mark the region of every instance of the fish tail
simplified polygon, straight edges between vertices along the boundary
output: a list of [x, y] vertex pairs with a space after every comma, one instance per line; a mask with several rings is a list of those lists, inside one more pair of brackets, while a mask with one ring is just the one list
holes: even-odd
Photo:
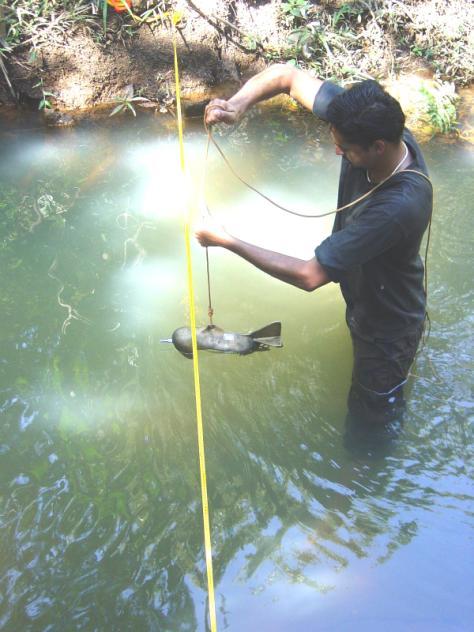
[[283, 345], [281, 338], [281, 321], [275, 321], [249, 334], [250, 337], [257, 343], [263, 346], [282, 347]]

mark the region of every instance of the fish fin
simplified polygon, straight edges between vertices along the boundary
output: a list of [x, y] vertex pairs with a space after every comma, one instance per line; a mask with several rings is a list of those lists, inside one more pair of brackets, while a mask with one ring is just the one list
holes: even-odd
[[220, 333], [224, 333], [224, 330], [218, 326], [213, 324], [209, 324], [209, 325], [202, 329], [202, 333], [212, 331]]
[[263, 350], [269, 347], [283, 347], [283, 343], [280, 336], [275, 336], [273, 337], [266, 337], [254, 339], [257, 344], [261, 346], [259, 350]]
[[260, 329], [254, 331], [248, 335], [254, 339], [258, 338], [273, 337], [281, 335], [281, 321], [275, 321], [265, 326]]
[[281, 338], [281, 321], [275, 321], [262, 328], [255, 331], [248, 335], [257, 342], [266, 345], [276, 347], [282, 347], [283, 345]]

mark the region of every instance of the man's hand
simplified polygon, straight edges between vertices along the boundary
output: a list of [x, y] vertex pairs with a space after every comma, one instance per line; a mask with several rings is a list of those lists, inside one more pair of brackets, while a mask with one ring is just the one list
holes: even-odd
[[218, 123], [225, 123], [230, 125], [238, 123], [245, 112], [230, 100], [228, 101], [220, 99], [214, 99], [206, 106], [204, 120], [206, 125], [209, 126]]
[[232, 243], [232, 237], [227, 232], [222, 225], [217, 222], [210, 216], [207, 216], [198, 223], [195, 227], [195, 235], [201, 246], [206, 247], [218, 246], [226, 248]]

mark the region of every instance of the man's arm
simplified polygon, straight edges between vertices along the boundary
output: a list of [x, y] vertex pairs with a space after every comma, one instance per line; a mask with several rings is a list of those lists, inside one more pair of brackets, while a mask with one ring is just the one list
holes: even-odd
[[212, 100], [206, 108], [205, 119], [206, 124], [210, 125], [221, 122], [232, 124], [238, 122], [245, 112], [256, 103], [282, 93], [288, 94], [306, 108], [311, 110], [317, 93], [323, 82], [305, 72], [290, 66], [281, 64], [276, 64], [252, 77], [235, 95], [228, 100], [216, 99]]
[[330, 280], [325, 271], [315, 257], [307, 261], [268, 250], [245, 242], [227, 233], [222, 227], [214, 225], [210, 228], [206, 225], [197, 229], [196, 236], [202, 246], [220, 246], [238, 255], [266, 273], [282, 281], [309, 292], [327, 284]]
[[[205, 121], [208, 125], [220, 122], [231, 124], [238, 122], [245, 112], [256, 103], [282, 93], [288, 94], [306, 108], [312, 110], [315, 98], [323, 82], [302, 71], [287, 65], [274, 65], [254, 76], [229, 100], [213, 99], [206, 108]], [[213, 225], [208, 221], [206, 226], [197, 230], [196, 237], [202, 246], [221, 246], [233, 252], [268, 274], [285, 282], [307, 291], [311, 291], [331, 281], [316, 258], [307, 261], [274, 252], [249, 244], [230, 235], [221, 226]]]

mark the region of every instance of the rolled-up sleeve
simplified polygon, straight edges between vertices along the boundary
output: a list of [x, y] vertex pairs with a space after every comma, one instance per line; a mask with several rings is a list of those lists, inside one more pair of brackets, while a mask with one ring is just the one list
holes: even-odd
[[335, 245], [331, 238], [332, 236], [322, 242], [315, 250], [315, 255], [318, 262], [323, 268], [331, 282], [339, 283], [343, 277], [345, 272], [345, 268], [343, 269], [340, 265], [334, 251]]
[[312, 110], [314, 114], [323, 120], [327, 121], [327, 109], [332, 100], [339, 94], [343, 93], [345, 89], [330, 81], [324, 81], [317, 93], [314, 101]]

